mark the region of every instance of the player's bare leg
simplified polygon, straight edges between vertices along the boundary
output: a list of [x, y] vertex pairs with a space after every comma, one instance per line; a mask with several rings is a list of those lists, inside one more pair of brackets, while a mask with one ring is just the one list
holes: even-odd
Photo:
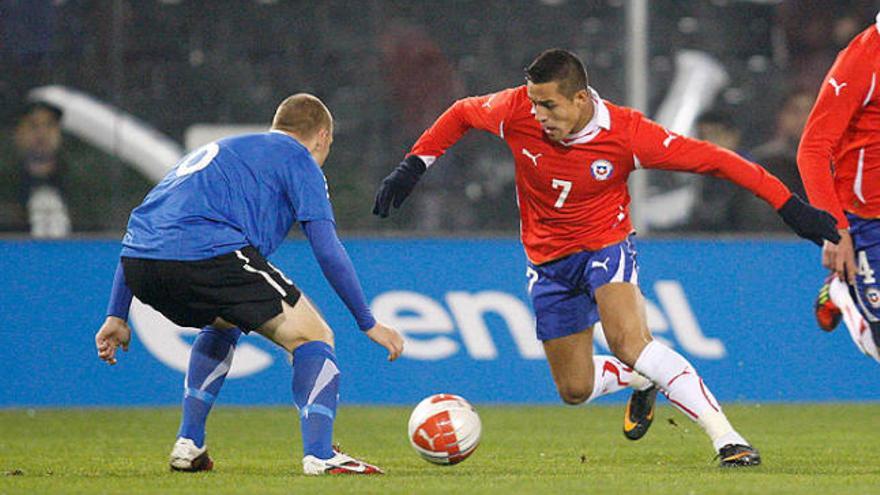
[[306, 296], [302, 295], [293, 307], [282, 300], [282, 312], [262, 325], [257, 331], [259, 333], [289, 352], [293, 352], [296, 348], [308, 342], [315, 341], [323, 342], [332, 347], [334, 343], [332, 331], [318, 311]]
[[652, 422], [656, 390], [652, 383], [616, 358], [608, 355], [593, 356], [593, 329], [589, 329], [563, 337], [544, 341], [544, 348], [558, 392], [563, 401], [569, 404], [578, 404], [590, 401], [599, 396], [616, 392], [627, 387], [632, 387], [634, 391], [627, 405], [624, 426], [625, 437], [636, 440], [644, 436]]
[[295, 401], [299, 411], [304, 450], [303, 469], [307, 475], [332, 474], [382, 474], [381, 469], [342, 453], [332, 443], [333, 424], [335, 419], [340, 374], [333, 349], [333, 331], [304, 294], [293, 307], [282, 300], [283, 312], [260, 327], [258, 332], [293, 354], [294, 373], [292, 386]]
[[760, 464], [760, 456], [730, 424], [716, 400], [690, 363], [682, 356], [670, 348], [652, 339], [648, 330], [643, 297], [637, 286], [627, 283], [611, 283], [598, 288], [595, 294], [606, 338], [612, 350], [620, 359], [657, 384], [673, 405], [699, 424], [708, 434], [721, 458], [721, 466], [750, 466]]
[[624, 427], [624, 434], [628, 439], [636, 440], [644, 436], [652, 422], [657, 389], [653, 383], [613, 356], [603, 355], [593, 356], [593, 327], [581, 332], [555, 339], [544, 341], [544, 348], [558, 392], [563, 401], [572, 405], [588, 402], [600, 396], [616, 392], [627, 387], [634, 389], [626, 408]]
[[568, 404], [573, 405], [583, 403], [592, 395], [594, 372], [594, 365], [592, 361], [592, 344], [593, 332], [590, 328], [580, 332], [567, 336], [543, 342], [544, 349], [557, 390], [561, 399]]
[[600, 396], [615, 392], [627, 387], [642, 388], [650, 386], [649, 382], [615, 357], [605, 355], [593, 356], [593, 329], [589, 328], [581, 332], [543, 342], [545, 353], [560, 397], [564, 402], [574, 405], [590, 401]]

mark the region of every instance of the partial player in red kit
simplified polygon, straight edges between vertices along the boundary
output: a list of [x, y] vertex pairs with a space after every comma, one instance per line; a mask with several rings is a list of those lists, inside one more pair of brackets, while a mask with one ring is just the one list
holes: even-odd
[[[537, 336], [542, 342], [561, 399], [573, 405], [631, 386], [634, 390], [625, 414], [624, 433], [630, 440], [643, 437], [651, 423], [658, 388], [673, 404], [705, 429], [721, 459], [721, 466], [750, 466], [760, 464], [760, 455], [729, 423], [717, 402], [691, 364], [674, 350], [652, 339], [647, 327], [643, 298], [638, 287], [638, 267], [629, 210], [630, 198], [626, 183], [629, 174], [638, 167], [696, 172], [725, 178], [749, 189], [769, 203], [798, 234], [820, 244], [823, 238], [837, 240], [833, 217], [804, 203], [767, 171], [711, 144], [671, 133], [634, 110], [605, 102], [589, 85], [584, 65], [574, 54], [554, 48], [541, 53], [526, 70], [526, 85], [456, 102], [421, 136], [403, 162], [381, 183], [373, 213], [387, 217], [391, 205], [399, 207], [427, 168], [472, 127], [488, 131], [504, 139], [514, 155], [522, 240], [528, 259], [528, 288], [537, 319]], [[613, 356], [592, 356], [593, 325], [601, 320]]]
[[853, 39], [839, 55], [826, 76], [806, 125], [798, 153], [798, 167], [810, 201], [818, 207], [830, 211], [836, 218], [841, 240], [838, 245], [825, 243], [821, 262], [837, 276], [828, 278], [822, 288], [816, 306], [817, 318], [821, 327], [829, 332], [843, 318], [857, 347], [864, 353], [880, 361], [877, 345], [880, 341], [880, 285], [874, 270], [880, 266], [880, 167], [880, 65], [880, 13], [876, 22]]

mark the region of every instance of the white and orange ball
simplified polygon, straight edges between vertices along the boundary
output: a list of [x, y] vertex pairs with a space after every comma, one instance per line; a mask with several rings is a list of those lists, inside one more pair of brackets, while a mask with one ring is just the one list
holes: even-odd
[[436, 394], [426, 398], [417, 405], [411, 414], [408, 425], [408, 434], [411, 445], [423, 458], [433, 463], [448, 465], [459, 463], [472, 454], [479, 444], [482, 430], [481, 421], [474, 407], [462, 397], [450, 394]]

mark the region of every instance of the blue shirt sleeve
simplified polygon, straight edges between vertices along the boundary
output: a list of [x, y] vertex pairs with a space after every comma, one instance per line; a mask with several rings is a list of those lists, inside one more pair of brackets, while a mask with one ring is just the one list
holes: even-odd
[[358, 278], [347, 252], [339, 240], [336, 231], [334, 223], [326, 220], [302, 222], [302, 227], [311, 245], [312, 249], [325, 277], [331, 285], [355, 318], [360, 329], [364, 332], [375, 326], [376, 322], [368, 306]]
[[122, 265], [120, 260], [117, 266], [113, 281], [110, 298], [107, 309], [107, 316], [113, 316], [127, 321], [128, 319], [130, 306], [133, 296], [131, 291], [126, 283]]
[[319, 220], [326, 220], [335, 221], [329, 197], [329, 191], [326, 179], [320, 168], [307, 152], [304, 156], [299, 156], [287, 163], [285, 180], [287, 187], [287, 192], [295, 213], [296, 221], [305, 222]]

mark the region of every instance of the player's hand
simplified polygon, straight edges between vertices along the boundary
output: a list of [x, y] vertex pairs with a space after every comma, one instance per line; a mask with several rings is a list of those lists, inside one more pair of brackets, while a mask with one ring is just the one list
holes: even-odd
[[104, 323], [95, 336], [95, 342], [99, 358], [111, 365], [116, 364], [115, 354], [118, 347], [121, 347], [124, 351], [128, 350], [131, 334], [130, 329], [125, 321], [116, 317], [108, 316]]
[[398, 209], [411, 192], [427, 168], [424, 162], [418, 156], [412, 155], [405, 158], [382, 182], [376, 195], [373, 213], [383, 218], [388, 217], [391, 204]]
[[839, 279], [850, 284], [855, 284], [856, 264], [852, 239], [847, 229], [839, 229], [840, 241], [836, 244], [826, 241], [823, 246], [822, 255], [822, 263], [824, 267], [834, 271]]
[[819, 246], [823, 246], [823, 241], [827, 240], [835, 244], [839, 242], [841, 237], [836, 228], [836, 219], [828, 212], [815, 208], [801, 200], [796, 194], [792, 194], [782, 207], [777, 211], [787, 225], [799, 236], [809, 240]]
[[366, 332], [367, 336], [373, 341], [387, 349], [389, 353], [388, 360], [393, 361], [402, 354], [404, 346], [404, 340], [398, 331], [381, 323], [377, 322], [371, 329]]

